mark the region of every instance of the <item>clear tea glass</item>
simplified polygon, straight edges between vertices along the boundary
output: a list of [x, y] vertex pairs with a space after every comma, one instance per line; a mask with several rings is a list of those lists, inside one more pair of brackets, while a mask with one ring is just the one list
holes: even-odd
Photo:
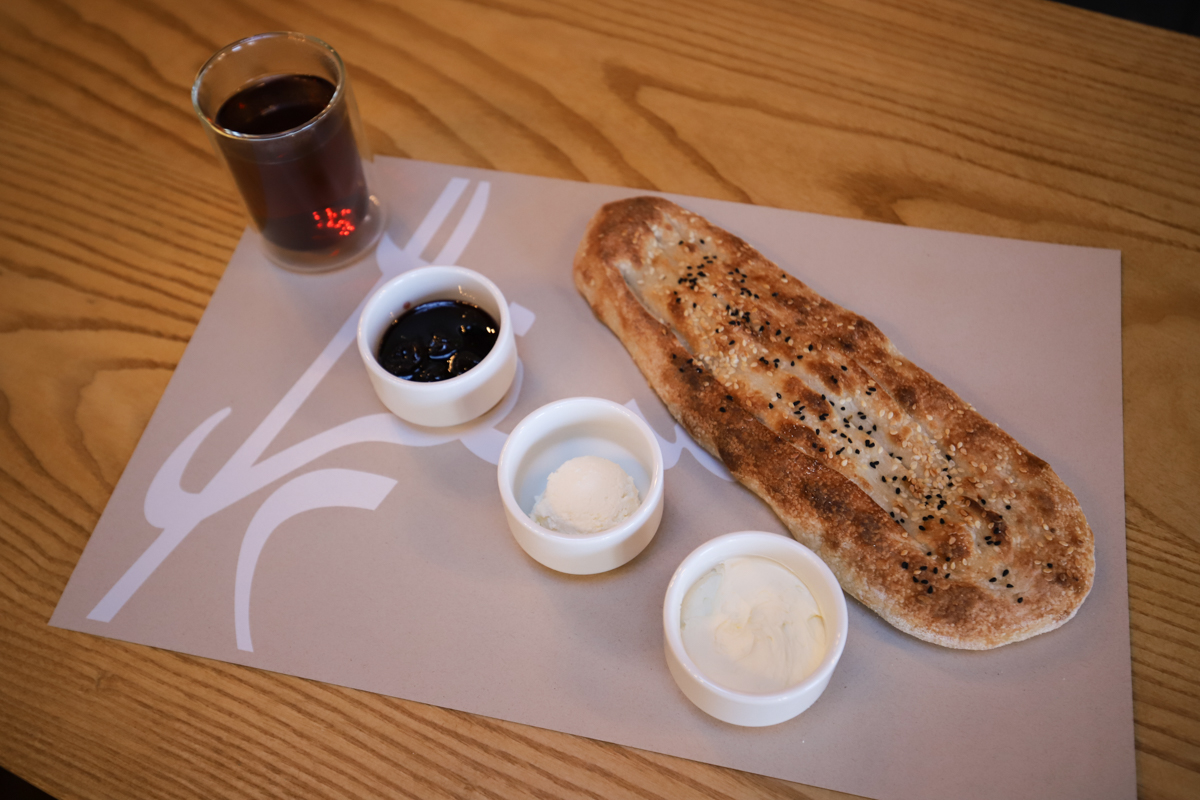
[[320, 272], [347, 265], [372, 249], [384, 227], [384, 211], [370, 187], [369, 174], [372, 159], [342, 61], [334, 49], [319, 39], [292, 31], [258, 34], [228, 45], [213, 55], [199, 72], [192, 89], [193, 104], [217, 153], [233, 177], [268, 257], [285, 268], [305, 272]]

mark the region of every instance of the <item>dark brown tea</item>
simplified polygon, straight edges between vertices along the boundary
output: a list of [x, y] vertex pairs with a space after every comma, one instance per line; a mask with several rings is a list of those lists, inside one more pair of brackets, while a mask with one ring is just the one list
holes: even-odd
[[[219, 144], [249, 210], [264, 237], [279, 248], [304, 252], [337, 252], [350, 241], [370, 209], [369, 195], [346, 104], [340, 103], [307, 130], [276, 140], [250, 140], [226, 136]], [[314, 75], [283, 75], [270, 77], [243, 88], [223, 103], [216, 116], [216, 124], [229, 131], [255, 137], [282, 134], [310, 123], [329, 106], [335, 92], [334, 83]]]

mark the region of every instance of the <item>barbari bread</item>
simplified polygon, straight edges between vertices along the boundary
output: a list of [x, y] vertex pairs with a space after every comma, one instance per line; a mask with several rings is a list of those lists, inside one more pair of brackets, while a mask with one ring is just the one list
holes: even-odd
[[837, 575], [845, 590], [899, 629], [927, 641], [954, 648], [988, 649], [1048, 631], [1071, 619], [1087, 595], [1094, 579], [1094, 538], [1075, 497], [1050, 468], [942, 384], [901, 355], [875, 324], [821, 297], [735, 236], [664, 199], [640, 197], [605, 205], [591, 221], [574, 261], [574, 281], [599, 318], [617, 335], [668, 409], [699, 444], [722, 461], [736, 478], [768, 503], [798, 540], [818, 553]]

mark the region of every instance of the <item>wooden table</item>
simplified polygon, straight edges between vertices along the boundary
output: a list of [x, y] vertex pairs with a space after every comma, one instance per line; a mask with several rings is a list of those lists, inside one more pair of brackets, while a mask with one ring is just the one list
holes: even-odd
[[0, 764], [61, 798], [306, 797], [833, 797], [833, 793], [566, 735], [47, 627], [48, 618], [197, 323], [244, 226], [243, 210], [191, 111], [188, 89], [199, 66], [218, 46], [261, 30], [298, 29], [331, 41], [347, 60], [372, 146], [380, 154], [677, 192], [915, 226], [1120, 249], [1124, 259], [1123, 299], [1126, 495], [1138, 779], [1144, 798], [1200, 797], [1200, 129], [1200, 41], [1043, 2], [696, 0], [402, 0], [190, 2], [171, 0], [8, 0], [0, 10], [0, 637]]

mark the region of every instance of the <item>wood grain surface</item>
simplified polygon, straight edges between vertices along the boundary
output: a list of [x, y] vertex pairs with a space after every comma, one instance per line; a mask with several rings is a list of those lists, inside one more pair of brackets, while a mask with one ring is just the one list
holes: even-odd
[[346, 59], [372, 146], [380, 154], [646, 188], [931, 228], [1118, 249], [1123, 253], [1125, 469], [1138, 782], [1143, 798], [1200, 797], [1200, 41], [1040, 1], [528, 0], [6, 0], [0, 7], [0, 764], [60, 798], [372, 797], [827, 798], [834, 793], [575, 737], [47, 627], [47, 621], [246, 224], [243, 210], [190, 108], [189, 87], [198, 68], [218, 46], [262, 30], [299, 29], [330, 41]]

